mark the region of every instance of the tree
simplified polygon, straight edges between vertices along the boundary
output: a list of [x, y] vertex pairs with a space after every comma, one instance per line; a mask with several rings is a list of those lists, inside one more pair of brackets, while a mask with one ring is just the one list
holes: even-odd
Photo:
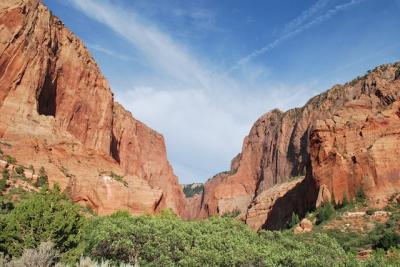
[[38, 178], [37, 177], [36, 185], [37, 187], [41, 187], [45, 185], [48, 185], [48, 177], [45, 170], [43, 166], [42, 166], [39, 171]]
[[290, 229], [297, 225], [300, 221], [300, 220], [297, 214], [293, 212], [290, 220], [287, 224], [288, 228]]
[[55, 248], [66, 255], [72, 254], [72, 251], [77, 248], [80, 240], [81, 228], [84, 224], [85, 220], [80, 213], [80, 208], [76, 205], [72, 203], [57, 189], [51, 190], [47, 189], [37, 193], [32, 193], [19, 203], [8, 214], [1, 216], [0, 227], [0, 251], [7, 255], [14, 256], [20, 256], [23, 252], [25, 248], [36, 248], [42, 242], [51, 241], [55, 244]]
[[333, 206], [330, 202], [327, 202], [317, 209], [317, 224], [319, 224], [331, 218], [335, 212], [335, 210]]

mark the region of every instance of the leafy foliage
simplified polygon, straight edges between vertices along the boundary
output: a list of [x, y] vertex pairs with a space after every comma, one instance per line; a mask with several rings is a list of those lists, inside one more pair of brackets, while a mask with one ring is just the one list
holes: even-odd
[[125, 181], [123, 176], [118, 175], [115, 173], [111, 171], [110, 176], [115, 180], [122, 183], [126, 188], [128, 185], [129, 184]]
[[15, 172], [19, 175], [23, 175], [24, 173], [24, 167], [22, 166], [19, 166], [15, 167]]
[[317, 216], [317, 224], [319, 224], [329, 219], [335, 214], [335, 210], [333, 206], [330, 202], [327, 202], [322, 205], [322, 206], [318, 208], [316, 212]]
[[122, 262], [134, 264], [138, 262], [140, 266], [258, 266], [348, 266], [351, 261], [336, 241], [324, 235], [317, 235], [313, 240], [298, 241], [293, 235], [262, 231], [258, 234], [242, 223], [231, 219], [214, 217], [203, 221], [183, 221], [167, 211], [158, 216], [147, 216], [133, 217], [123, 212], [119, 212], [110, 216], [97, 218], [88, 225], [84, 238], [86, 245], [86, 253], [98, 260], [109, 259], [116, 263]]
[[183, 191], [186, 197], [188, 198], [192, 197], [197, 194], [201, 194], [202, 193], [204, 189], [204, 185], [202, 184], [188, 184], [183, 187]]
[[11, 256], [20, 256], [23, 252], [24, 248], [36, 248], [41, 242], [52, 241], [57, 249], [62, 253], [67, 252], [77, 247], [80, 240], [80, 230], [85, 220], [80, 213], [80, 208], [69, 201], [65, 196], [61, 194], [59, 188], [55, 187], [53, 190], [43, 189], [40, 193], [30, 194], [26, 198], [16, 205], [16, 207], [7, 214], [0, 217], [0, 251]]
[[16, 163], [16, 159], [13, 157], [9, 155], [7, 155], [6, 154], [5, 159], [8, 164], [15, 164]]
[[39, 171], [38, 177], [36, 182], [36, 186], [39, 187], [47, 186], [48, 184], [48, 177], [45, 170], [43, 166], [42, 166]]
[[290, 229], [297, 225], [300, 221], [299, 216], [297, 214], [293, 212], [291, 218], [289, 222], [288, 220], [287, 227]]

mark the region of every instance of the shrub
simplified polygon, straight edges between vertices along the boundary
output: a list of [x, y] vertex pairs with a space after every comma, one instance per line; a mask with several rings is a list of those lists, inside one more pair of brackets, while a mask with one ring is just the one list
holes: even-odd
[[7, 155], [6, 154], [5, 159], [8, 164], [15, 164], [16, 163], [16, 159], [13, 157], [9, 155]]
[[35, 187], [40, 187], [47, 186], [48, 184], [48, 177], [45, 170], [43, 166], [42, 166], [39, 171], [38, 177], [35, 185], [37, 186]]
[[301, 266], [349, 266], [349, 258], [337, 242], [325, 235], [317, 235], [307, 240], [299, 240], [294, 236], [278, 232], [262, 231], [257, 233], [241, 222], [227, 218], [215, 217], [200, 221], [184, 221], [178, 218], [170, 212], [164, 212], [160, 215], [134, 217], [124, 212], [119, 212], [110, 216], [97, 218], [92, 221], [85, 229], [84, 241], [86, 245], [85, 254], [98, 261], [109, 260], [116, 265], [123, 262], [143, 266]]
[[239, 209], [235, 209], [235, 210], [228, 212], [224, 213], [222, 216], [222, 217], [227, 218], [235, 218], [241, 214], [241, 211]]
[[7, 179], [3, 179], [5, 178], [1, 179], [0, 180], [0, 192], [3, 192], [7, 187]]
[[75, 257], [74, 253], [77, 249], [80, 239], [80, 231], [85, 221], [80, 212], [80, 208], [68, 200], [57, 188], [52, 190], [47, 189], [40, 192], [30, 194], [20, 202], [7, 214], [0, 218], [0, 251], [7, 255], [15, 257], [22, 255], [25, 248], [34, 248], [40, 245], [41, 242], [52, 241], [65, 259], [70, 261], [70, 257]]
[[24, 173], [24, 167], [22, 166], [18, 166], [15, 168], [15, 172], [19, 175], [23, 175]]
[[387, 250], [391, 248], [400, 248], [400, 235], [397, 233], [392, 229], [384, 231], [383, 235], [378, 239], [375, 245], [376, 248], [381, 248], [385, 250]]
[[365, 202], [366, 198], [365, 192], [364, 191], [362, 187], [361, 187], [357, 190], [356, 195], [356, 201], [361, 203]]
[[290, 221], [287, 222], [287, 227], [290, 229], [297, 225], [300, 221], [300, 220], [297, 214], [293, 212], [291, 217]]
[[40, 244], [37, 248], [33, 249], [25, 249], [20, 259], [14, 260], [7, 265], [11, 266], [32, 266], [49, 267], [53, 266], [57, 263], [58, 259], [58, 252], [54, 248], [54, 244], [50, 241], [44, 242]]
[[197, 194], [202, 194], [202, 193], [204, 189], [204, 185], [202, 184], [188, 184], [183, 187], [183, 191], [186, 197], [188, 198], [192, 197]]
[[333, 206], [330, 202], [327, 202], [322, 205], [322, 206], [318, 208], [316, 212], [317, 216], [317, 224], [319, 224], [329, 219], [335, 214], [335, 210]]
[[9, 170], [7, 169], [3, 169], [2, 174], [2, 178], [6, 180], [9, 178]]
[[128, 185], [128, 184], [123, 178], [125, 177], [115, 174], [117, 173], [115, 173], [111, 171], [110, 176], [115, 180], [122, 183], [126, 188]]

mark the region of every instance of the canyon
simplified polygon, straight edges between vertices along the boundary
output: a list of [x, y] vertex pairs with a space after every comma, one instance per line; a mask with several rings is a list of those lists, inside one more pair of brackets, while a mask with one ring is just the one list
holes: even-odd
[[244, 140], [242, 150], [232, 161], [230, 170], [216, 175], [207, 181], [199, 194], [186, 198], [168, 160], [163, 136], [136, 119], [116, 101], [108, 83], [83, 43], [38, 0], [3, 0], [0, 5], [0, 147], [4, 153], [14, 156], [24, 166], [32, 165], [36, 171], [43, 166], [46, 170], [51, 184], [58, 183], [74, 202], [92, 209], [101, 216], [123, 209], [133, 214], [154, 214], [168, 207], [185, 219], [202, 219], [214, 215], [239, 214], [235, 217], [256, 229], [282, 229], [294, 212], [301, 217], [326, 202], [342, 203], [344, 198], [353, 199], [360, 190], [366, 195], [371, 206], [383, 207], [390, 196], [400, 191], [400, 168], [396, 161], [400, 150], [400, 63], [382, 65], [344, 85], [336, 85], [329, 90], [311, 99], [302, 107], [284, 112], [276, 109], [265, 114], [257, 120]]

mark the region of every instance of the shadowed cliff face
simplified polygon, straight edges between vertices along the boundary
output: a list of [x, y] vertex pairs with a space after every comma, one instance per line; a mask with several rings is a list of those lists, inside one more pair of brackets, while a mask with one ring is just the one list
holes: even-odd
[[[113, 95], [106, 80], [101, 73], [96, 63], [80, 40], [74, 35], [38, 0], [2, 0], [0, 5], [0, 137], [14, 145], [8, 152], [16, 154], [18, 161], [45, 167], [51, 175], [51, 182], [58, 182], [63, 186], [70, 186], [73, 199], [88, 205], [101, 213], [109, 213], [121, 208], [136, 213], [153, 213], [157, 210], [169, 207], [179, 214], [184, 212], [184, 196], [167, 158], [163, 137], [159, 134], [133, 118], [131, 114], [113, 100]], [[104, 178], [104, 173], [114, 171], [127, 180], [129, 186], [121, 186], [112, 179]], [[69, 173], [65, 174], [65, 167]]]
[[[400, 188], [400, 171], [395, 163], [400, 145], [400, 117], [399, 106], [400, 82], [396, 77], [396, 72], [400, 67], [399, 63], [391, 65], [383, 65], [365, 76], [344, 85], [337, 85], [328, 91], [311, 99], [305, 106], [284, 112], [274, 110], [264, 115], [256, 121], [249, 134], [244, 140], [242, 152], [232, 162], [231, 171], [214, 177], [206, 183], [198, 217], [205, 217], [215, 214], [222, 214], [235, 210], [240, 210], [245, 221], [252, 221], [251, 216], [261, 216], [255, 220], [254, 228], [264, 227], [272, 229], [278, 229], [293, 210], [302, 214], [327, 199], [317, 199], [319, 188], [324, 187], [324, 197], [333, 196], [336, 202], [341, 202], [344, 195], [353, 198], [358, 190], [363, 190], [371, 200], [371, 204], [378, 205], [385, 202], [386, 198]], [[277, 189], [276, 186], [287, 182], [292, 176], [307, 175], [306, 181], [296, 187], [284, 186]], [[275, 198], [277, 190], [284, 193], [287, 189], [287, 195]], [[274, 201], [262, 201], [267, 199], [272, 197]], [[281, 208], [286, 210], [283, 215]]]

